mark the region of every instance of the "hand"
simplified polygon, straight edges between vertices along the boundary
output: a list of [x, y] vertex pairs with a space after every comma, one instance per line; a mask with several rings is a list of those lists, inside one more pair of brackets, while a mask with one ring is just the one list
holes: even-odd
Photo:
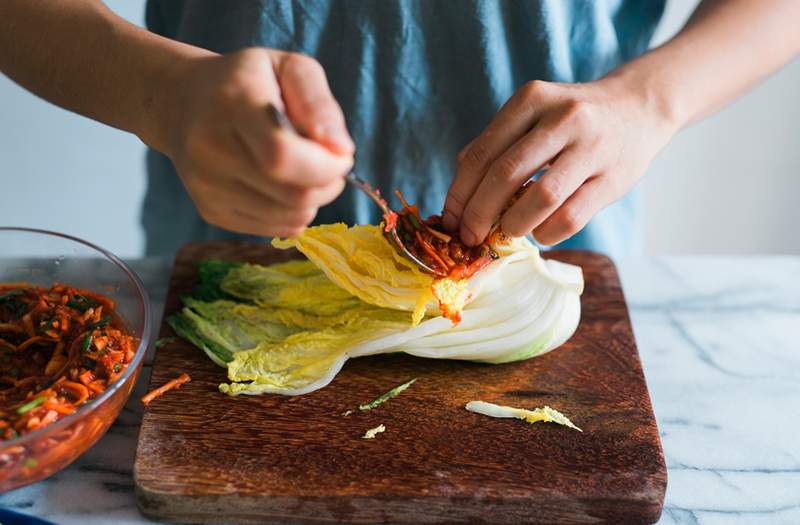
[[[322, 67], [311, 57], [254, 47], [226, 56], [210, 55], [191, 59], [177, 66], [169, 80], [170, 102], [176, 109], [164, 116], [163, 125], [170, 129], [165, 152], [172, 160], [201, 217], [210, 224], [236, 232], [259, 235], [290, 236], [298, 233], [314, 219], [318, 208], [334, 200], [344, 188], [344, 174], [352, 167], [354, 147], [341, 110], [331, 93]], [[271, 122], [265, 108], [269, 102], [285, 112], [304, 137], [279, 129]]]
[[501, 229], [510, 236], [522, 236], [532, 231], [536, 240], [546, 245], [556, 244], [579, 232], [596, 213], [622, 196], [634, 186], [656, 154], [675, 132], [676, 126], [658, 112], [636, 87], [612, 76], [602, 80], [585, 84], [562, 84], [534, 81], [525, 85], [510, 98], [486, 129], [459, 153], [457, 174], [448, 193], [443, 214], [444, 226], [452, 231], [459, 227], [462, 240], [470, 246], [481, 242], [511, 197], [535, 173], [546, 166], [546, 173], [529, 186], [521, 198], [502, 215]]

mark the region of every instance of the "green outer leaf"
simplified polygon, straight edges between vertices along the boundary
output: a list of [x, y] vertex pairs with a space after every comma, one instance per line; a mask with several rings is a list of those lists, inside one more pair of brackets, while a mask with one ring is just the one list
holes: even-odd
[[534, 341], [493, 359], [480, 361], [491, 364], [501, 364], [525, 360], [538, 355], [545, 351], [555, 335], [555, 328], [553, 327], [547, 331]]
[[198, 281], [192, 293], [192, 297], [204, 301], [211, 302], [220, 299], [232, 300], [241, 302], [241, 299], [233, 296], [222, 289], [221, 285], [224, 279], [230, 271], [243, 265], [244, 264], [240, 262], [217, 260], [204, 260], [199, 263], [198, 268]]
[[412, 385], [418, 378], [414, 378], [394, 388], [383, 394], [368, 404], [359, 405], [359, 410], [364, 411], [370, 410], [376, 407], [399, 394]]
[[208, 335], [208, 330], [213, 330], [213, 335], [219, 338], [215, 341], [232, 352], [253, 348], [263, 341], [270, 341], [279, 342], [297, 330], [279, 322], [268, 311], [249, 304], [245, 304], [224, 300], [218, 300], [210, 303], [189, 298], [184, 298], [184, 303], [191, 313], [190, 317], [197, 323], [202, 323], [207, 328], [202, 331]]
[[24, 414], [33, 409], [39, 406], [45, 402], [49, 397], [46, 393], [35, 398], [16, 409], [17, 414]]
[[189, 310], [184, 308], [184, 312], [168, 317], [167, 322], [179, 336], [183, 337], [196, 346], [204, 351], [213, 362], [222, 367], [226, 367], [227, 363], [233, 359], [232, 352], [218, 344], [210, 339], [203, 336], [195, 325], [195, 322], [185, 313]]

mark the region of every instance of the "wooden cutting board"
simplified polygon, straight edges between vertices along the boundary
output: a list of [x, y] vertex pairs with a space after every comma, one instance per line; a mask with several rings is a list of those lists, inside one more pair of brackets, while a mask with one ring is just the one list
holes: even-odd
[[[139, 507], [146, 516], [161, 521], [192, 523], [567, 523], [653, 523], [660, 517], [666, 485], [666, 470], [659, 436], [618, 276], [610, 259], [593, 253], [561, 251], [548, 255], [583, 267], [586, 281], [581, 324], [572, 339], [558, 350], [532, 360], [502, 365], [422, 359], [399, 354], [351, 359], [328, 387], [297, 398], [273, 395], [229, 397], [218, 392], [217, 385], [226, 380], [225, 371], [182, 339], [157, 349], [150, 386], [158, 386], [186, 371], [193, 381], [153, 402], [145, 411], [138, 444], [134, 474]], [[213, 242], [187, 245], [177, 254], [165, 311], [168, 316], [179, 309], [179, 297], [190, 292], [196, 279], [196, 261], [208, 258], [270, 263], [298, 256], [257, 243]], [[556, 425], [490, 418], [465, 411], [464, 405], [472, 399], [530, 408], [548, 405], [561, 411], [585, 431], [581, 433]], [[420, 378], [410, 389], [372, 411], [340, 415], [413, 377]], [[384, 424], [387, 430], [372, 440], [360, 439], [366, 430]], [[172, 337], [176, 334], [164, 323], [159, 337]]]

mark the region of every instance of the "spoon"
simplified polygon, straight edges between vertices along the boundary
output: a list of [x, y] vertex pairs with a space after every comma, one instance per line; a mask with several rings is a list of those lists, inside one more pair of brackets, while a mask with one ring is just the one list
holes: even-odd
[[[380, 195], [379, 191], [373, 188], [369, 183], [358, 177], [351, 171], [344, 176], [347, 183], [357, 188], [367, 195], [381, 210], [385, 218], [397, 216], [397, 213], [390, 208], [387, 203]], [[407, 249], [399, 237], [396, 227], [396, 220], [391, 226], [387, 223], [383, 230], [383, 234], [398, 253], [418, 266], [423, 272], [436, 275], [437, 273], [431, 268]], [[274, 124], [279, 128], [289, 131], [302, 136], [293, 125], [283, 112], [271, 103], [267, 105], [267, 111]]]

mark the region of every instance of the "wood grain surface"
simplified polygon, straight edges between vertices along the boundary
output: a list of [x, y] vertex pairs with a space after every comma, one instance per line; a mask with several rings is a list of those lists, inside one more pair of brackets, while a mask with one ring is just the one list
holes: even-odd
[[[157, 349], [150, 386], [158, 386], [186, 371], [193, 381], [153, 402], [145, 409], [134, 469], [138, 504], [145, 515], [157, 520], [188, 523], [566, 523], [653, 523], [660, 517], [666, 485], [666, 470], [659, 436], [618, 276], [610, 259], [593, 253], [564, 251], [547, 255], [583, 267], [586, 280], [582, 320], [576, 334], [561, 348], [532, 360], [502, 365], [423, 359], [401, 354], [351, 359], [327, 388], [295, 398], [275, 395], [228, 397], [218, 392], [217, 385], [226, 380], [225, 371], [182, 339]], [[164, 315], [178, 311], [180, 295], [190, 293], [196, 277], [196, 261], [212, 258], [268, 263], [298, 256], [260, 244], [229, 242], [187, 244], [177, 255]], [[530, 408], [549, 405], [565, 413], [584, 433], [549, 424], [530, 425], [518, 420], [498, 420], [467, 412], [463, 406], [472, 399]], [[356, 406], [413, 377], [420, 378], [410, 389], [372, 411], [359, 412]], [[372, 440], [360, 439], [366, 430], [384, 424], [387, 430]], [[176, 335], [164, 323], [160, 338]], [[346, 418], [340, 415], [349, 408], [356, 411]]]

